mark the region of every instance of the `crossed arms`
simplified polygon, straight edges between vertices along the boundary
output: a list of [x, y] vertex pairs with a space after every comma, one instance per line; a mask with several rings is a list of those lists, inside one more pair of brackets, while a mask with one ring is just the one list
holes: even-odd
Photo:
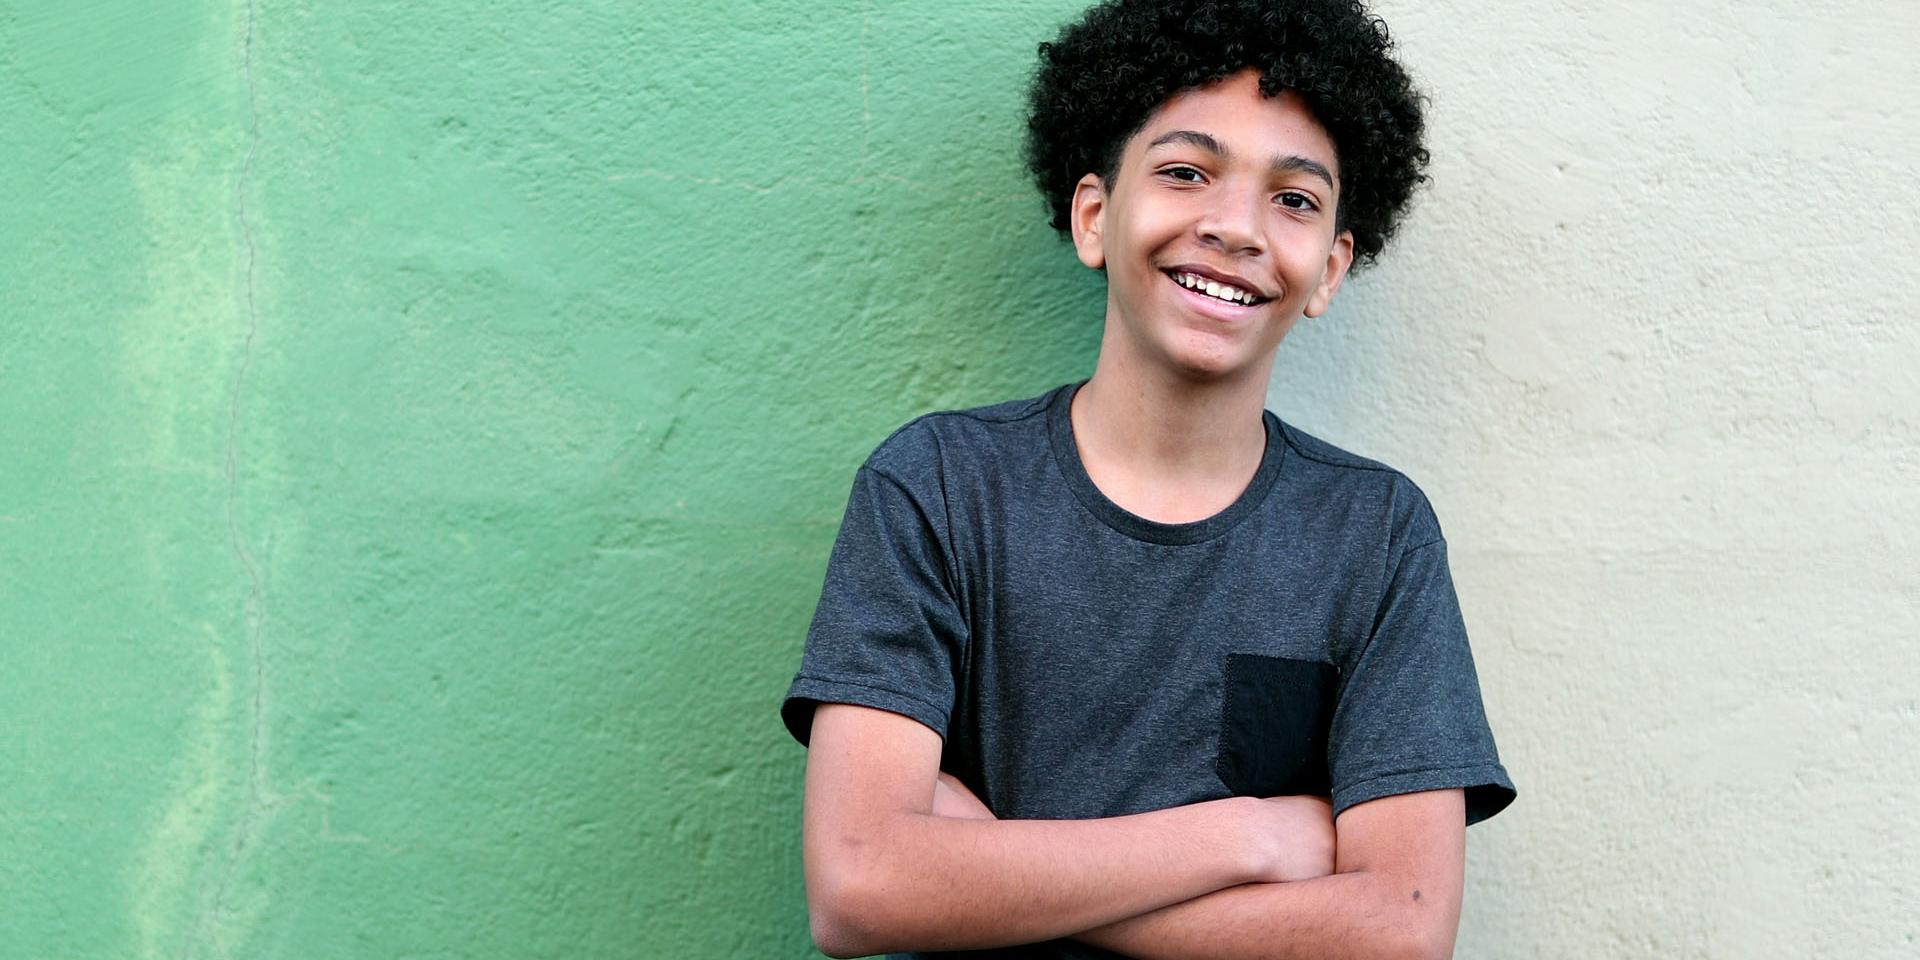
[[941, 738], [918, 721], [885, 711], [845, 704], [821, 704], [814, 715], [807, 766], [803, 841], [807, 894], [815, 945], [832, 957], [854, 957], [893, 951], [977, 949], [1071, 937], [1140, 960], [1183, 958], [1446, 958], [1453, 952], [1464, 874], [1464, 799], [1459, 789], [1410, 794], [1354, 805], [1333, 822], [1327, 802], [1317, 798], [1233, 798], [1099, 820], [1000, 820], [938, 768]]

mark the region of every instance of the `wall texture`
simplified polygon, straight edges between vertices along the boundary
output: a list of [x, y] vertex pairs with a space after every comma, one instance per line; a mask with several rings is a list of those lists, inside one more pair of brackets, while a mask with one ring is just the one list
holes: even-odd
[[1920, 36], [1920, 5], [1894, 0], [1802, 4], [1617, 2], [1597, 8], [1501, 2], [1401, 2], [1382, 8], [1433, 96], [1435, 179], [1400, 248], [1327, 321], [1304, 326], [1281, 348], [1271, 406], [1403, 468], [1429, 491], [1445, 529], [1499, 744], [1522, 792], [1513, 809], [1472, 832], [1462, 957], [1920, 957], [1920, 327], [1913, 322], [1920, 283], [1909, 254], [1920, 240], [1920, 119], [1904, 104], [1920, 73], [1899, 39]]
[[[855, 464], [893, 427], [921, 411], [1026, 396], [1091, 371], [1104, 291], [1052, 236], [1017, 164], [1020, 88], [1037, 44], [1079, 3], [411, 3], [0, 3], [0, 783], [0, 958], [810, 956], [798, 859], [802, 755], [776, 721]], [[1283, 345], [1270, 405], [1308, 430], [1403, 468], [1429, 492], [1446, 529], [1493, 723], [1522, 800], [1472, 834], [1461, 956], [1913, 957], [1920, 811], [1920, 333], [1912, 324], [1920, 124], [1902, 99], [1920, 80], [1902, 40], [1920, 34], [1920, 8], [1897, 0], [1784, 4], [1618, 2], [1605, 11], [1495, 0], [1381, 3], [1432, 101], [1434, 181], [1395, 251]]]

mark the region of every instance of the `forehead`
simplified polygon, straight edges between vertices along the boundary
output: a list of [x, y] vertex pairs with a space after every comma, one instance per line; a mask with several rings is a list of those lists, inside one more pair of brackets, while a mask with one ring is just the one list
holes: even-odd
[[1192, 130], [1205, 133], [1222, 143], [1235, 158], [1266, 165], [1269, 158], [1292, 155], [1314, 160], [1337, 172], [1336, 151], [1329, 135], [1299, 95], [1289, 89], [1270, 99], [1259, 92], [1259, 72], [1248, 69], [1208, 86], [1186, 90], [1174, 95], [1155, 110], [1126, 146], [1127, 153], [1141, 153], [1160, 135], [1173, 130]]

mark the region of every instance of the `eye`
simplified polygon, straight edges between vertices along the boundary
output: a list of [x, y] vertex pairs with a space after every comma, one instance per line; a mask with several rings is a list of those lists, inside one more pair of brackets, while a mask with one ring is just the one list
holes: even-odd
[[[1205, 177], [1197, 170], [1188, 166], [1172, 166], [1159, 171], [1161, 176], [1171, 178], [1183, 183], [1197, 183], [1204, 182]], [[1181, 174], [1190, 174], [1191, 178], [1179, 175]]]
[[1319, 210], [1318, 205], [1311, 197], [1303, 193], [1289, 191], [1278, 195], [1276, 199], [1281, 205], [1290, 209], [1301, 210]]

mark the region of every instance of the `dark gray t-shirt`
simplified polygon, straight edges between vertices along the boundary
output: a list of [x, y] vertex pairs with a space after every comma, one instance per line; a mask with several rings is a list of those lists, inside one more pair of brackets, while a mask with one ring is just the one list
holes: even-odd
[[[1515, 796], [1488, 727], [1438, 522], [1422, 492], [1401, 473], [1308, 436], [1266, 411], [1267, 447], [1254, 479], [1232, 506], [1202, 521], [1167, 525], [1134, 515], [1103, 496], [1081, 465], [1068, 414], [1074, 383], [1032, 399], [922, 416], [894, 431], [858, 470], [798, 672], [780, 711], [788, 730], [804, 745], [817, 702], [842, 702], [884, 709], [917, 719], [944, 737], [941, 768], [963, 781], [1002, 819], [1106, 818], [1239, 795], [1330, 794], [1336, 814], [1368, 799], [1432, 789], [1465, 788], [1468, 824], [1499, 813]], [[939, 956], [1088, 958], [1116, 956], [1072, 940], [1004, 950]]]

